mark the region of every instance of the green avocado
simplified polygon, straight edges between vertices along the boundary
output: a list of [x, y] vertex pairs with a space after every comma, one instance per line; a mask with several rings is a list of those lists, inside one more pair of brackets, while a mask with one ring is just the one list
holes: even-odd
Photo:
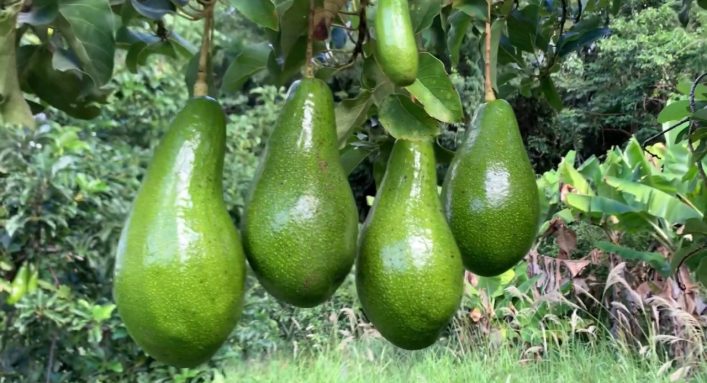
[[338, 149], [332, 93], [326, 83], [317, 79], [303, 79], [292, 86], [262, 158], [250, 191], [244, 214], [242, 225], [245, 251], [250, 265], [263, 287], [277, 299], [299, 307], [313, 307], [327, 300], [341, 284], [351, 269], [355, 256], [358, 227], [358, 214], [353, 195], [341, 163]]
[[114, 281], [114, 295], [118, 310], [132, 338], [149, 354], [158, 360], [179, 367], [193, 367], [209, 359], [228, 337], [240, 316], [244, 290], [245, 258], [238, 234], [229, 216], [222, 196], [222, 179], [226, 134], [225, 115], [216, 100], [205, 98], [192, 98], [176, 117], [155, 152], [122, 233], [118, 247]]
[[539, 218], [539, 204], [536, 177], [521, 138], [516, 118], [511, 106], [504, 100], [495, 100], [481, 105], [475, 115], [465, 138], [452, 161], [443, 185], [443, 203], [446, 215], [462, 255], [465, 267], [470, 271], [482, 276], [495, 276], [507, 271], [526, 255], [536, 238]]
[[418, 51], [409, 11], [408, 0], [378, 0], [375, 17], [376, 45], [376, 58], [384, 73], [398, 86], [409, 86], [416, 80], [418, 69]]
[[442, 211], [441, 203], [438, 195], [434, 151], [431, 141], [411, 141], [399, 139], [394, 144], [383, 180], [372, 209], [363, 227], [356, 266], [356, 283], [358, 295], [365, 313], [376, 328], [387, 340], [401, 348], [412, 350], [424, 348], [434, 343], [458, 308], [462, 296], [464, 269], [459, 251]]

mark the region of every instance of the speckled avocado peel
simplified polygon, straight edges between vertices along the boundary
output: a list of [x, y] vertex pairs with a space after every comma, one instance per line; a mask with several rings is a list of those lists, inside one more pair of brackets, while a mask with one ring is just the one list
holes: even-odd
[[226, 133], [225, 116], [218, 103], [210, 98], [194, 98], [179, 112], [155, 152], [120, 238], [115, 269], [114, 295], [118, 310], [132, 338], [149, 354], [158, 360], [179, 367], [193, 367], [209, 359], [228, 337], [240, 316], [244, 291], [245, 259], [240, 240], [224, 204], [222, 193], [222, 178]]
[[279, 300], [300, 307], [313, 307], [329, 299], [350, 271], [354, 261], [358, 231], [358, 214], [352, 192], [340, 161], [337, 145], [333, 98], [327, 84], [317, 79], [303, 79], [292, 86], [275, 128], [271, 135], [252, 184], [242, 223], [244, 245], [248, 261], [259, 281], [268, 292]]
[[452, 162], [446, 176], [442, 193], [444, 209], [467, 269], [482, 276], [495, 276], [507, 271], [525, 256], [536, 238], [539, 218], [539, 204], [536, 178], [521, 138], [516, 118], [511, 106], [504, 100], [494, 100], [481, 105], [475, 115], [467, 133]]
[[371, 211], [362, 230], [356, 268], [356, 283], [358, 295], [365, 313], [380, 333], [389, 341], [399, 347], [412, 350], [424, 348], [434, 343], [458, 308], [462, 296], [464, 270], [459, 252], [443, 214], [437, 190], [434, 150], [431, 141], [418, 141], [396, 140], [390, 156], [385, 175]]
[[417, 45], [410, 15], [410, 8], [407, 0], [378, 0], [375, 18], [376, 46], [376, 58], [384, 73], [398, 86], [407, 86], [412, 84], [417, 76], [419, 61]]

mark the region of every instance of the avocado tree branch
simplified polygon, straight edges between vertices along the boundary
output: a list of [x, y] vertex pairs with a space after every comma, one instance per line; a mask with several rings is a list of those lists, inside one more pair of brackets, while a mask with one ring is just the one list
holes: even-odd
[[[689, 125], [687, 146], [692, 156], [695, 161], [701, 177], [706, 188], [707, 186], [707, 174], [706, 174], [701, 160], [695, 156], [695, 149], [692, 144], [691, 139], [695, 128], [697, 124], [693, 118]], [[690, 91], [690, 111], [693, 115], [696, 111], [696, 107], [695, 94], [697, 87], [706, 76], [707, 78], [707, 72], [698, 76], [692, 84]]]
[[213, 9], [217, 1], [213, 1], [206, 5], [205, 4], [204, 22], [204, 26], [202, 40], [202, 44], [200, 50], [197, 78], [194, 85], [193, 93], [194, 97], [202, 97], [208, 95], [208, 80], [209, 60], [209, 54], [211, 46], [212, 38]]
[[363, 53], [363, 46], [365, 42], [368, 38], [368, 28], [366, 14], [367, 0], [362, 0], [360, 8], [358, 15], [359, 15], [358, 38], [357, 38], [355, 47], [349, 60], [348, 63], [349, 64], [353, 63], [359, 55]]
[[[566, 0], [561, 0], [561, 4], [562, 8], [561, 15], [559, 23], [559, 31], [557, 43], [554, 52], [545, 68], [548, 72], [555, 64], [559, 56], [560, 49], [559, 44], [561, 40], [564, 33], [564, 29], [568, 14], [567, 5]], [[581, 11], [581, 0], [580, 2], [580, 13]]]
[[315, 8], [315, 4], [314, 0], [309, 0], [310, 6], [310, 10], [308, 20], [307, 46], [306, 50], [305, 67], [305, 72], [304, 74], [306, 78], [314, 78], [313, 59], [313, 45], [315, 22], [314, 24]]
[[485, 30], [486, 34], [485, 39], [485, 99], [487, 103], [496, 99], [493, 89], [491, 75], [491, 13], [493, 0], [487, 0], [487, 18], [485, 26]]

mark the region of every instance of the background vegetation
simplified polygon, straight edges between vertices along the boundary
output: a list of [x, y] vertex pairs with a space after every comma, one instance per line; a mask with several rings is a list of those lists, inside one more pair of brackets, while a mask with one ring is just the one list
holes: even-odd
[[[627, 381], [705, 379], [707, 317], [704, 286], [694, 280], [707, 275], [707, 262], [673, 273], [680, 263], [669, 264], [688, 241], [703, 246], [707, 235], [697, 226], [688, 240], [683, 227], [707, 211], [707, 196], [683, 144], [658, 144], [650, 149], [656, 158], [641, 150], [642, 141], [662, 129], [657, 116], [670, 99], [685, 99], [676, 85], [707, 67], [704, 26], [707, 16], [693, 7], [691, 20], [683, 29], [674, 3], [629, 1], [610, 25], [611, 35], [570, 55], [552, 77], [565, 107], [559, 112], [518, 83], [509, 82], [509, 93], [536, 170], [543, 175], [538, 185], [547, 196], [545, 231], [527, 260], [502, 277], [489, 280], [468, 275], [464, 304], [439, 345], [424, 352], [404, 354], [384, 345], [362, 315], [351, 279], [345, 283], [330, 302], [313, 309], [297, 309], [277, 303], [249, 276], [244, 315], [228, 342], [210, 363], [196, 369], [177, 370], [150, 360], [128, 337], [111, 299], [113, 254], [124, 219], [156, 142], [188, 96], [181, 71], [187, 62], [156, 56], [132, 74], [123, 60], [110, 84], [115, 90], [97, 118], [84, 122], [52, 109], [43, 114], [37, 130], [0, 129], [0, 371], [0, 381], [234, 381], [245, 375], [270, 382], [274, 370], [295, 381], [312, 371], [348, 382], [340, 367], [347, 366], [352, 377], [373, 369], [401, 381], [423, 381], [418, 376], [448, 376], [450, 380], [472, 379], [517, 380], [516, 366], [527, 365], [528, 376], [540, 375], [554, 381], [582, 380], [582, 372], [625, 376]], [[245, 194], [267, 136], [276, 118], [285, 89], [262, 84], [257, 76], [247, 81], [243, 90], [221, 98], [229, 117], [225, 181], [226, 201], [234, 221], [239, 222]], [[464, 103], [465, 113], [470, 116], [483, 95], [475, 41], [470, 38], [461, 50], [459, 68], [453, 79]], [[233, 14], [221, 21], [217, 37], [226, 52], [236, 52], [259, 31]], [[375, 190], [373, 159], [361, 163], [350, 177], [364, 215], [367, 196]], [[658, 210], [637, 195], [643, 192], [690, 201], [671, 210]], [[25, 291], [15, 303], [11, 296], [22, 265], [26, 265]], [[462, 129], [449, 125], [443, 144], [452, 149]], [[345, 78], [334, 83], [338, 98], [354, 93]], [[568, 192], [583, 188], [595, 202], [565, 198]], [[197, 35], [196, 26], [173, 21], [185, 38]], [[636, 187], [635, 199], [614, 191], [618, 187]], [[595, 203], [605, 203], [617, 211], [589, 209]], [[617, 180], [607, 186], [607, 176]], [[617, 224], [610, 215], [622, 217]]]

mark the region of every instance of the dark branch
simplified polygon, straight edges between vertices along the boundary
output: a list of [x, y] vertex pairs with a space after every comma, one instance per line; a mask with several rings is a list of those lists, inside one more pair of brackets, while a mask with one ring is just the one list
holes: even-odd
[[[696, 127], [697, 123], [693, 118], [688, 129], [688, 140], [687, 145], [690, 152], [696, 164], [704, 184], [707, 188], [707, 172], [706, 174], [704, 168], [702, 165], [702, 161], [695, 156], [695, 150], [692, 145], [691, 138], [693, 134]], [[695, 94], [697, 87], [706, 76], [707, 78], [707, 73], [703, 73], [698, 76], [692, 84], [690, 91], [690, 111], [693, 115], [696, 110]]]

